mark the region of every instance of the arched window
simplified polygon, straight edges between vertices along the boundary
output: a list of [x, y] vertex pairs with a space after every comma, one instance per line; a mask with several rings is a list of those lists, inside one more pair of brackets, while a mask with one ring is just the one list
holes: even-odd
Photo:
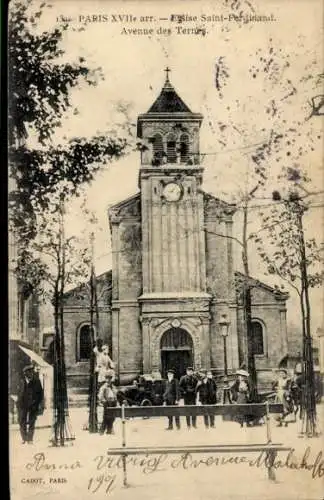
[[91, 351], [91, 336], [90, 325], [88, 324], [83, 324], [79, 329], [77, 336], [77, 361], [87, 361], [90, 359]]
[[152, 143], [153, 141], [153, 163], [158, 165], [162, 164], [163, 156], [164, 153], [163, 140], [161, 135], [157, 133], [153, 138]]
[[181, 163], [185, 163], [188, 161], [189, 157], [189, 138], [187, 134], [182, 134], [180, 137], [180, 155]]
[[253, 350], [253, 354], [258, 355], [264, 355], [264, 337], [263, 326], [261, 322], [257, 320], [252, 320], [252, 328]]
[[176, 163], [177, 158], [176, 151], [176, 139], [174, 135], [173, 134], [169, 134], [167, 137], [167, 159], [169, 163]]

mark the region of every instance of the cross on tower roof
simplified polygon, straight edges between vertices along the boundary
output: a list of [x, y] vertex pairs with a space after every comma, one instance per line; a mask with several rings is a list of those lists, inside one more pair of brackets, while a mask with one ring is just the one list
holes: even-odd
[[169, 72], [171, 72], [170, 68], [167, 66], [164, 71], [166, 72], [166, 82], [169, 82]]

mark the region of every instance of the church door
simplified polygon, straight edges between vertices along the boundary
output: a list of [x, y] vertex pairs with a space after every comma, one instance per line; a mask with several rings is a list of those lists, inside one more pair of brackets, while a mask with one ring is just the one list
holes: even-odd
[[165, 377], [168, 369], [173, 369], [175, 372], [175, 377], [179, 379], [183, 375], [184, 375], [188, 366], [192, 366], [193, 362], [193, 345], [191, 337], [186, 330], [179, 328], [171, 328], [164, 333], [161, 340], [161, 354], [162, 376]]
[[166, 379], [167, 369], [173, 369], [175, 373], [175, 378], [180, 379], [180, 377], [186, 373], [186, 368], [192, 365], [192, 358], [190, 350], [171, 350], [169, 351], [162, 351], [162, 376]]

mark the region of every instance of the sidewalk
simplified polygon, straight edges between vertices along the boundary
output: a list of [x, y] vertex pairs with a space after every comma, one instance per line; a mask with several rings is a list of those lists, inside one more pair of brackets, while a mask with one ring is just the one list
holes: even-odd
[[[38, 416], [36, 423], [35, 429], [42, 429], [51, 428], [53, 423], [53, 409], [46, 409], [43, 414]], [[80, 408], [74, 408], [72, 407], [69, 411], [69, 415], [71, 420], [75, 421], [80, 422], [84, 419], [83, 425], [86, 424], [88, 417], [88, 407]], [[12, 423], [11, 416], [10, 414], [10, 418], [9, 429], [12, 431], [19, 431], [19, 425], [17, 421], [17, 416], [14, 423]]]
[[[108, 496], [113, 500], [183, 500], [261, 500], [323, 500], [323, 476], [312, 478], [312, 470], [297, 470], [278, 466], [276, 482], [269, 482], [265, 467], [252, 467], [247, 463], [221, 463], [210, 466], [206, 465], [207, 454], [191, 455], [189, 466], [183, 466], [181, 455], [169, 455], [155, 468], [159, 456], [154, 455], [129, 458], [128, 473], [129, 488], [124, 488], [122, 482], [122, 470], [120, 466], [109, 462], [109, 449], [120, 447], [122, 440], [121, 422], [118, 418], [114, 425], [115, 432], [112, 436], [92, 434], [83, 429], [88, 417], [87, 408], [76, 408], [70, 410], [70, 421], [75, 440], [63, 447], [52, 447], [49, 442], [50, 434], [49, 429], [39, 429], [35, 434], [34, 446], [22, 445], [18, 432], [12, 432], [10, 441], [12, 494], [12, 500], [30, 500], [34, 497], [57, 500], [61, 497], [104, 500]], [[181, 419], [181, 431], [165, 432], [167, 418], [138, 419], [128, 420], [126, 426], [126, 438], [128, 446], [175, 446], [192, 445], [263, 443], [266, 438], [266, 427], [241, 428], [234, 422], [224, 422], [221, 417], [216, 417], [216, 429], [205, 429], [202, 418], [198, 418], [198, 428], [187, 431], [185, 419]], [[287, 427], [277, 427], [273, 421], [272, 426], [272, 441], [294, 448], [295, 460], [301, 461], [306, 451], [308, 464], [312, 464], [323, 448], [323, 437], [308, 439], [298, 439], [298, 424], [292, 424]], [[319, 424], [323, 421], [324, 405], [318, 408]], [[281, 452], [277, 458], [284, 464], [287, 453]], [[25, 481], [39, 478], [40, 484], [29, 484]], [[258, 455], [251, 453], [247, 458], [255, 461]], [[221, 461], [223, 455], [214, 454]], [[37, 456], [41, 461], [35, 466]], [[321, 468], [324, 474], [324, 458]], [[112, 489], [108, 486], [113, 481]]]

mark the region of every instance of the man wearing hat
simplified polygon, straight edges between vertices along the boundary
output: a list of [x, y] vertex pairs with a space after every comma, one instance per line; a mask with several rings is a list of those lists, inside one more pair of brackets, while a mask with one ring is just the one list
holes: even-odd
[[[180, 398], [180, 393], [178, 380], [174, 378], [174, 372], [171, 368], [167, 372], [167, 379], [163, 396], [163, 398], [165, 405], [178, 405]], [[173, 430], [173, 417], [169, 415], [168, 420], [168, 426], [166, 430]], [[176, 426], [179, 431], [180, 428], [180, 416], [174, 416], [175, 420]]]
[[[180, 391], [183, 396], [185, 405], [196, 405], [196, 389], [198, 381], [197, 377], [194, 374], [192, 367], [187, 367], [186, 371], [186, 375], [182, 376], [180, 380]], [[187, 424], [187, 428], [190, 429], [191, 425], [196, 429], [196, 416], [187, 415], [186, 418]]]
[[114, 372], [113, 370], [108, 370], [105, 375], [105, 382], [100, 388], [98, 395], [98, 400], [103, 406], [104, 410], [102, 423], [100, 429], [100, 433], [101, 435], [105, 433], [109, 434], [113, 434], [113, 425], [115, 418], [111, 416], [109, 412], [109, 408], [117, 406], [117, 390], [113, 384]]
[[[203, 405], [211, 405], [216, 404], [217, 400], [217, 387], [215, 382], [212, 376], [212, 372], [204, 370], [203, 376], [202, 380], [199, 381], [197, 385], [196, 391], [199, 402]], [[204, 417], [204, 423], [206, 428], [215, 428], [215, 415], [207, 413]]]
[[17, 398], [17, 404], [18, 416], [22, 441], [24, 443], [32, 444], [36, 422], [40, 406], [43, 401], [43, 389], [39, 378], [35, 376], [34, 365], [26, 365], [23, 370], [23, 377], [19, 386]]

